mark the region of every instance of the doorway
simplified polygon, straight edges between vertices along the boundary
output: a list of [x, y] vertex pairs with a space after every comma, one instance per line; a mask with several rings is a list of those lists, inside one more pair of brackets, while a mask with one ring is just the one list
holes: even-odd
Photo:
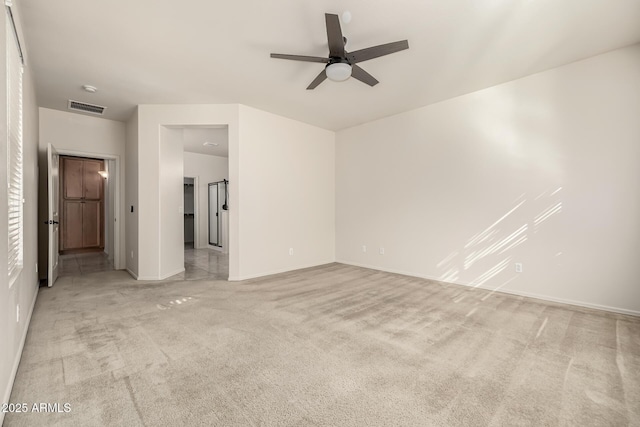
[[[48, 185], [47, 193], [49, 211], [44, 224], [49, 224], [49, 233], [47, 247], [47, 278], [48, 286], [53, 286], [58, 275], [75, 275], [122, 268], [124, 264], [123, 230], [120, 224], [121, 199], [123, 195], [121, 191], [121, 166], [119, 156], [58, 149], [49, 144], [47, 149], [48, 167], [47, 179]], [[62, 157], [81, 158], [102, 162], [103, 169], [99, 170], [102, 181], [103, 203], [100, 212], [103, 225], [99, 229], [102, 239], [101, 246], [90, 248], [97, 251], [92, 253], [67, 253], [72, 248], [66, 247], [64, 255], [60, 255], [59, 239], [63, 237], [59, 225], [64, 225], [61, 217], [63, 209], [62, 202], [63, 194], [62, 171], [58, 169], [62, 161]], [[92, 209], [88, 208], [86, 213], [90, 214]], [[92, 189], [86, 189], [90, 193], [94, 194]], [[85, 195], [85, 206], [88, 199]], [[87, 248], [79, 248], [82, 252]]]
[[113, 227], [108, 227], [113, 216], [114, 194], [113, 184], [107, 182], [109, 166], [113, 169], [115, 161], [86, 157], [64, 155], [59, 157], [60, 188], [59, 193], [59, 218], [58, 241], [59, 263], [58, 272], [60, 276], [82, 274], [113, 270]]
[[[222, 221], [228, 221], [228, 216], [223, 215], [223, 206], [225, 199], [224, 189], [229, 177], [228, 152], [228, 125], [212, 125], [208, 126], [178, 126], [179, 133], [173, 136], [181, 140], [183, 149], [183, 169], [185, 194], [183, 208], [185, 216], [184, 239], [185, 250], [184, 255], [184, 279], [195, 279], [227, 280], [229, 275], [228, 246], [222, 238], [229, 233], [221, 231], [225, 226]], [[216, 211], [210, 211], [210, 191], [214, 191]], [[209, 231], [212, 220], [216, 231]], [[191, 203], [191, 191], [193, 191], [193, 211]], [[215, 189], [213, 189], [209, 184], [215, 184]], [[192, 229], [194, 234], [193, 241], [191, 237]], [[188, 214], [193, 212], [192, 220]]]
[[102, 159], [66, 156], [60, 156], [60, 203], [59, 251], [60, 255], [93, 252], [104, 252], [105, 220], [105, 185], [104, 181], [106, 176], [105, 163]]

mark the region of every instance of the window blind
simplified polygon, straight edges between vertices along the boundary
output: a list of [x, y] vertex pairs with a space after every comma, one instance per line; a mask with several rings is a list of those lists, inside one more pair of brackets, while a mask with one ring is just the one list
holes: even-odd
[[8, 166], [8, 264], [9, 286], [12, 286], [23, 267], [23, 137], [22, 130], [23, 126], [22, 83], [22, 75], [23, 69], [19, 45], [15, 34], [14, 25], [10, 10], [7, 6], [6, 20], [7, 82], [7, 123], [8, 135], [7, 154]]

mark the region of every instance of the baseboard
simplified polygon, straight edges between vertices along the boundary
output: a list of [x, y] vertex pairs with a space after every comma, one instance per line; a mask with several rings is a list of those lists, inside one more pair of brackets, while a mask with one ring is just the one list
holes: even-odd
[[[640, 311], [631, 310], [622, 308], [608, 306], [599, 304], [595, 304], [586, 302], [560, 298], [538, 294], [519, 291], [505, 290], [501, 290], [496, 292], [498, 292], [542, 300], [552, 302], [599, 310], [633, 316], [640, 317]], [[491, 290], [491, 288], [479, 286], [480, 289]]]
[[179, 269], [178, 269], [173, 272], [166, 274], [155, 279], [149, 279], [152, 280], [164, 280], [168, 278], [183, 272], [185, 271], [185, 268], [183, 267]]
[[163, 276], [140, 276], [136, 274], [128, 268], [126, 270], [135, 280], [146, 281], [155, 281], [164, 280], [170, 277], [183, 272], [186, 270], [183, 268], [176, 271]]
[[139, 279], [138, 275], [128, 268], [124, 269], [136, 280], [140, 280]]
[[[3, 398], [3, 403], [9, 403], [10, 396], [17, 373], [29, 328], [31, 319], [39, 291], [39, 281], [36, 285], [36, 289], [26, 321], [18, 350], [16, 354], [10, 377]], [[5, 413], [0, 410], [0, 426], [3, 425]]]
[[385, 269], [375, 266], [363, 264], [342, 260], [336, 260], [337, 263], [359, 267], [391, 273], [431, 280], [444, 283], [448, 283], [473, 288], [478, 288], [512, 295], [538, 299], [545, 301], [570, 305], [633, 316], [640, 317], [640, 311], [631, 310], [617, 307], [613, 307], [604, 305], [585, 302], [539, 294], [525, 292], [514, 290], [505, 290], [501, 289], [496, 291], [490, 286], [478, 286], [472, 283], [455, 281], [449, 282], [445, 282], [436, 277], [410, 272], [391, 269]]
[[256, 274], [239, 276], [229, 276], [228, 281], [241, 281], [279, 274], [320, 266], [334, 263], [336, 261], [326, 261], [328, 262], [314, 263], [314, 264], [298, 266], [291, 268], [280, 269]]

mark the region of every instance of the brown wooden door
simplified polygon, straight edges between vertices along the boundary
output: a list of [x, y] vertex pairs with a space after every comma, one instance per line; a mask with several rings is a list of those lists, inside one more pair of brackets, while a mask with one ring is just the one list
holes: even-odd
[[62, 219], [63, 223], [61, 229], [63, 232], [61, 249], [67, 250], [74, 249], [79, 249], [83, 248], [83, 205], [82, 201], [66, 200], [63, 205]]
[[60, 250], [69, 250], [99, 248], [104, 248], [104, 222], [102, 210], [104, 206], [103, 200], [104, 194], [103, 190], [104, 180], [98, 172], [102, 170], [105, 163], [101, 160], [70, 157], [61, 157], [62, 161], [61, 165], [62, 183], [61, 201], [63, 206], [61, 222], [61, 237]]
[[101, 226], [102, 222], [101, 220], [102, 214], [101, 216], [102, 203], [99, 201], [86, 201], [82, 203], [83, 209], [82, 216], [83, 228], [83, 248], [93, 248], [100, 247], [102, 241], [101, 237], [102, 233]]
[[63, 197], [66, 199], [80, 199], [84, 197], [83, 172], [83, 165], [84, 163], [82, 159], [72, 158], [65, 158], [63, 160], [63, 171], [64, 175], [63, 184]]
[[83, 179], [84, 193], [83, 197], [88, 200], [99, 200], [102, 198], [103, 178], [97, 173], [103, 169], [103, 162], [95, 160], [84, 160], [83, 165]]

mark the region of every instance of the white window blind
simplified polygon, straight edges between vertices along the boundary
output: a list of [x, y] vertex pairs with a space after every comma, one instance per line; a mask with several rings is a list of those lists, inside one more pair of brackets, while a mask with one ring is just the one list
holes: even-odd
[[6, 18], [7, 86], [7, 102], [8, 142], [7, 146], [8, 172], [8, 264], [9, 286], [13, 284], [21, 271], [23, 266], [23, 153], [22, 116], [23, 112], [22, 97], [22, 61], [18, 43], [13, 25], [14, 25], [10, 9], [7, 8]]

